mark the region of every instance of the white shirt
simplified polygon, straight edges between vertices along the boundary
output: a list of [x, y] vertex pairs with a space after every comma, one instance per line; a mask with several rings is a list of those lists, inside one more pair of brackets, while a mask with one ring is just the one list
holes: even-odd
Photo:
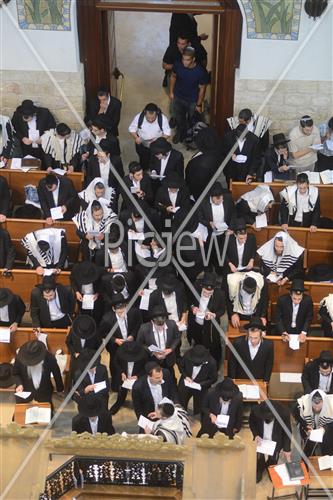
[[111, 266], [115, 272], [127, 272], [127, 268], [124, 259], [122, 252], [120, 248], [118, 248], [116, 252], [113, 252], [109, 251], [109, 256], [111, 264]]
[[272, 421], [268, 423], [264, 422], [263, 429], [263, 439], [268, 440], [272, 440], [272, 435], [274, 423], [274, 418]]
[[53, 300], [48, 301], [48, 305], [50, 314], [50, 317], [51, 321], [56, 321], [64, 317], [65, 315], [61, 310], [59, 299], [57, 291], [55, 291], [55, 296]]
[[228, 413], [230, 402], [231, 401], [226, 401], [226, 402], [221, 399], [221, 407], [220, 414], [223, 415], [227, 415]]
[[157, 407], [162, 399], [162, 389], [161, 384], [152, 384], [149, 379], [149, 376], [147, 379], [148, 383], [154, 402], [155, 408]]
[[211, 201], [210, 201], [212, 209], [213, 218], [213, 222], [217, 229], [221, 228], [222, 224], [224, 224], [225, 223], [223, 202], [217, 205]]
[[161, 159], [160, 168], [160, 176], [163, 176], [168, 162], [170, 156], [170, 152], [168, 152], [166, 156]]
[[242, 264], [243, 255], [244, 253], [245, 243], [240, 244], [236, 238], [236, 243], [238, 258], [238, 265], [237, 269], [239, 270], [244, 268], [244, 266]]
[[81, 337], [80, 341], [82, 349], [83, 348], [85, 347], [86, 339], [82, 339]]
[[169, 188], [168, 190], [168, 193], [170, 201], [173, 207], [177, 206], [176, 205], [176, 202], [179, 190], [178, 190], [175, 192], [171, 192]]
[[245, 142], [245, 139], [241, 140], [237, 138], [238, 146], [240, 152], [242, 152], [243, 147]]
[[292, 321], [291, 325], [293, 329], [294, 328], [296, 327], [296, 320], [300, 304], [296, 304], [292, 303], [292, 311], [293, 309], [292, 316]]
[[100, 162], [99, 163], [100, 173], [100, 177], [102, 177], [106, 184], [107, 186], [108, 184], [109, 174], [111, 166], [111, 163], [109, 159], [106, 163]]
[[302, 222], [303, 218], [303, 213], [308, 213], [309, 211], [309, 195], [308, 191], [304, 194], [300, 194], [298, 190], [297, 193], [297, 209], [295, 217], [295, 221], [300, 222]]
[[97, 416], [96, 419], [92, 420], [94, 419], [89, 418], [89, 421], [92, 433], [94, 436], [97, 432], [98, 426], [98, 420], [99, 420]]
[[138, 113], [134, 118], [130, 125], [128, 129], [130, 133], [136, 133], [143, 141], [147, 141], [146, 148], [149, 144], [149, 141], [153, 140], [163, 135], [170, 136], [171, 132], [168, 121], [167, 117], [162, 113], [162, 131], [158, 123], [158, 118], [156, 117], [155, 121], [151, 123], [144, 117], [141, 127], [142, 128], [138, 128], [138, 124], [139, 118], [141, 113]]
[[8, 305], [7, 305], [0, 308], [0, 321], [5, 322], [9, 322], [8, 307]]
[[208, 307], [208, 304], [210, 300], [211, 296], [209, 297], [205, 297], [202, 293], [200, 297], [199, 308], [201, 312], [206, 312]]
[[202, 363], [201, 365], [195, 366], [193, 366], [192, 373], [192, 377], [191, 375], [192, 380], [196, 380], [195, 379], [199, 373], [202, 367]]
[[127, 316], [126, 314], [123, 318], [116, 314], [116, 318], [118, 323], [121, 334], [124, 340], [127, 340], [128, 334], [128, 329]]
[[322, 390], [327, 393], [330, 389], [332, 377], [332, 370], [331, 373], [327, 376], [325, 376], [320, 373], [319, 374], [319, 384], [318, 389]]
[[92, 385], [93, 384], [95, 383], [95, 377], [96, 373], [94, 370], [93, 372], [90, 370], [88, 370], [88, 374]]
[[158, 330], [157, 329], [155, 324], [153, 324], [153, 331], [156, 344], [156, 346], [162, 350], [166, 349], [167, 329], [168, 328], [166, 324], [164, 324], [162, 328]]
[[165, 295], [162, 291], [162, 297], [164, 301], [167, 310], [170, 314], [169, 319], [173, 320], [177, 322], [180, 320], [178, 314], [176, 298], [176, 293], [174, 292], [169, 295]]
[[250, 294], [241, 289], [241, 290], [240, 294], [242, 299], [242, 303], [244, 314], [245, 315], [250, 315], [253, 313], [252, 308], [252, 294]]
[[54, 201], [54, 205], [57, 206], [58, 206], [59, 189], [60, 182], [58, 181], [56, 189], [53, 191], [52, 192], [53, 199]]
[[139, 233], [143, 233], [144, 231], [144, 219], [143, 217], [137, 221], [134, 222], [135, 227], [135, 231]]
[[134, 362], [127, 362], [127, 377], [131, 377], [133, 372], [134, 366]]
[[37, 118], [35, 114], [32, 119], [28, 122], [27, 121], [28, 127], [28, 135], [29, 139], [35, 141], [32, 143], [32, 147], [34, 148], [38, 148], [38, 144], [35, 142], [40, 136], [39, 131], [37, 128]]
[[250, 353], [251, 360], [253, 360], [257, 353], [260, 347], [261, 342], [256, 346], [254, 347], [250, 341], [251, 340], [248, 340], [248, 344]]

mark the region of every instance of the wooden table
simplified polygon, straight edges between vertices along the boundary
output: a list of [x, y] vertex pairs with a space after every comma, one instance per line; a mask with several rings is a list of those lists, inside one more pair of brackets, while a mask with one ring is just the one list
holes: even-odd
[[300, 494], [295, 490], [295, 493], [284, 495], [279, 496], [275, 496], [275, 489], [289, 488], [293, 486], [287, 485], [289, 486], [284, 486], [280, 477], [275, 470], [275, 466], [273, 465], [268, 467], [268, 471], [270, 478], [272, 482], [272, 497], [266, 497], [270, 500], [281, 498], [286, 498], [295, 497], [300, 500], [303, 498], [303, 492], [306, 496], [306, 487], [309, 483], [309, 474], [306, 467], [302, 461], [301, 465], [304, 475], [304, 479], [300, 481], [301, 485], [295, 485], [295, 487], [300, 486], [301, 490], [300, 489]]
[[49, 424], [40, 423], [36, 424], [25, 424], [25, 416], [26, 410], [27, 410], [32, 407], [37, 406], [41, 408], [51, 408], [51, 407], [50, 403], [44, 403], [32, 401], [28, 403], [15, 403], [14, 422], [15, 422], [20, 425], [29, 425], [45, 427]]
[[[267, 392], [267, 384], [262, 380], [256, 380], [256, 384], [254, 384], [259, 386], [260, 398], [258, 399], [245, 399], [244, 397], [243, 403], [248, 403], [261, 402], [267, 399], [268, 399]], [[234, 383], [239, 386], [243, 384], [250, 385], [253, 383], [250, 379], [234, 379]]]
[[316, 498], [320, 497], [325, 498], [329, 498], [325, 494], [324, 486], [328, 490], [331, 496], [333, 496], [333, 470], [324, 470], [320, 471], [318, 463], [318, 457], [309, 457], [309, 461], [315, 471], [315, 474], [310, 467], [309, 470], [310, 481], [306, 489], [305, 494], [305, 499], [310, 498]]

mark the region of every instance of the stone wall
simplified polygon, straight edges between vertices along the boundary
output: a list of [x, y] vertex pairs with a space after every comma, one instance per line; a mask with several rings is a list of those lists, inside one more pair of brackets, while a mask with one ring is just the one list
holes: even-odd
[[[82, 128], [75, 115], [68, 106], [62, 95], [49, 77], [48, 74], [42, 71], [30, 71], [32, 72], [7, 70], [5, 71], [0, 71], [0, 83], [1, 81], [0, 93], [2, 97], [1, 102], [2, 106], [1, 113], [11, 117], [16, 107], [25, 99], [31, 99], [38, 105], [49, 108], [54, 115], [57, 122], [65, 122], [71, 127], [79, 130]], [[83, 118], [85, 111], [85, 96], [83, 66], [79, 72], [52, 72], [52, 76], [61, 88], [62, 91], [80, 117]]]
[[[270, 128], [271, 136], [277, 132], [283, 132], [287, 134], [304, 114], [308, 114], [312, 116], [316, 124], [326, 122], [333, 114], [333, 81], [304, 81], [284, 80], [277, 87], [260, 111], [260, 114], [270, 117], [273, 122]], [[236, 115], [241, 108], [250, 108], [253, 113], [257, 113], [276, 83], [276, 81], [268, 80], [236, 79], [235, 86], [235, 91], [234, 110]]]

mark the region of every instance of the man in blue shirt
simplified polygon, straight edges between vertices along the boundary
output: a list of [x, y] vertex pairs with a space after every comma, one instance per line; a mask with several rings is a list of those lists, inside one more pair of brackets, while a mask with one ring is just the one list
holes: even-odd
[[169, 97], [173, 104], [174, 115], [177, 123], [177, 132], [173, 139], [175, 144], [184, 140], [186, 135], [189, 121], [193, 116], [196, 111], [200, 113], [204, 99], [207, 85], [209, 81], [208, 74], [204, 68], [197, 64], [195, 57], [195, 49], [192, 47], [188, 47], [183, 51], [182, 60], [174, 63], [170, 80], [170, 93]]

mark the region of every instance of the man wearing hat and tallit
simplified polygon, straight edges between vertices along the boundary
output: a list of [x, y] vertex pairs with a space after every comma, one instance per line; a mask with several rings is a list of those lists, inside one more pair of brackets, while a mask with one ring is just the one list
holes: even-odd
[[15, 393], [26, 392], [31, 392], [30, 396], [26, 399], [22, 400], [17, 396], [17, 402], [28, 402], [32, 400], [39, 402], [48, 402], [52, 405], [52, 396], [54, 388], [51, 378], [52, 375], [57, 392], [63, 392], [64, 387], [59, 366], [58, 365], [55, 356], [48, 351], [44, 343], [38, 340], [33, 340], [27, 342], [21, 346], [15, 360], [13, 370], [13, 374], [16, 386]]
[[299, 245], [289, 234], [283, 231], [278, 231], [275, 236], [261, 246], [257, 251], [258, 254], [261, 258], [261, 263], [262, 273], [266, 278], [267, 280], [282, 286], [290, 280], [302, 276], [303, 272], [303, 262], [304, 248]]
[[[178, 365], [181, 375], [178, 386], [179, 402], [186, 411], [187, 409], [189, 401], [193, 396], [193, 414], [196, 415], [202, 411], [202, 403], [208, 390], [217, 380], [217, 369], [215, 360], [204, 346], [198, 344], [184, 353], [183, 357], [178, 359]], [[201, 387], [193, 387], [187, 384], [193, 384], [193, 382]]]
[[319, 314], [322, 323], [322, 327], [324, 332], [324, 336], [333, 338], [333, 293], [332, 293], [322, 299], [320, 303]]
[[183, 284], [172, 274], [167, 273], [157, 277], [156, 282], [157, 289], [152, 292], [149, 299], [149, 309], [151, 312], [153, 308], [158, 305], [164, 305], [169, 315], [169, 319], [174, 320], [179, 328], [185, 328], [187, 321], [187, 309], [188, 311], [186, 293]]
[[10, 329], [11, 333], [15, 333], [18, 327], [21, 323], [26, 308], [24, 303], [22, 299], [18, 295], [14, 294], [10, 289], [6, 288], [0, 288], [0, 327], [7, 327]]
[[172, 401], [165, 397], [156, 409], [156, 416], [158, 419], [153, 425], [152, 430], [148, 427], [145, 428], [145, 433], [150, 435], [162, 437], [164, 442], [175, 444], [184, 444], [187, 437], [191, 437], [192, 433], [186, 411], [178, 405], [175, 405]]
[[189, 192], [188, 188], [185, 184], [184, 178], [175, 172], [171, 172], [166, 179], [163, 180], [155, 195], [155, 200], [154, 204], [156, 209], [162, 218], [161, 225], [164, 229], [166, 220], [172, 220], [175, 213], [179, 210], [187, 209], [191, 206]]
[[286, 181], [290, 180], [291, 176], [290, 164], [292, 163], [288, 147], [289, 139], [288, 140], [282, 132], [277, 134], [273, 135], [273, 144], [266, 150], [265, 155], [265, 172], [269, 171], [272, 172], [272, 180], [281, 180]]
[[105, 345], [106, 349], [109, 353], [110, 357], [109, 362], [110, 371], [112, 380], [111, 387], [114, 392], [118, 392], [119, 378], [117, 381], [115, 363], [115, 358], [118, 348], [126, 342], [130, 342], [136, 339], [140, 328], [142, 324], [142, 318], [140, 310], [133, 306], [127, 311], [127, 304], [128, 300], [124, 298], [121, 293], [116, 293], [110, 300], [111, 309], [104, 314], [98, 328], [98, 333], [101, 338], [106, 339], [111, 331], [113, 331], [112, 335]]
[[28, 233], [21, 241], [22, 244], [27, 252], [27, 263], [32, 269], [36, 269], [37, 274], [44, 275], [44, 269], [52, 269], [57, 273], [68, 266], [68, 247], [66, 235], [66, 231], [64, 229], [52, 228], [47, 228]]
[[135, 341], [130, 342], [124, 342], [118, 347], [114, 361], [114, 374], [115, 380], [113, 384], [118, 386], [118, 393], [117, 400], [110, 409], [112, 415], [116, 414], [122, 406], [126, 399], [129, 389], [122, 386], [124, 382], [134, 383], [137, 379], [145, 374], [145, 366], [149, 358], [147, 351]]
[[246, 224], [245, 220], [242, 218], [237, 218], [232, 221], [231, 226], [233, 233], [229, 239], [226, 256], [226, 274], [233, 273], [240, 271], [252, 271], [254, 264], [254, 260], [256, 256], [257, 245], [255, 235], [251, 233], [247, 233]]
[[[265, 327], [260, 318], [253, 317], [244, 327], [247, 331], [247, 335], [236, 338], [233, 343], [233, 347], [238, 356], [234, 355], [232, 351], [230, 357], [228, 364], [228, 376], [233, 379], [249, 379], [248, 371], [251, 373], [254, 378], [264, 380], [267, 384], [270, 379], [272, 371], [274, 359], [274, 345], [272, 341], [263, 337], [263, 332], [265, 331]], [[246, 371], [238, 359], [240, 356], [247, 369]]]
[[98, 324], [104, 312], [104, 304], [101, 293], [102, 289], [101, 282], [102, 269], [92, 262], [84, 261], [74, 265], [70, 276], [71, 285], [76, 297], [79, 310], [84, 314], [92, 316]]
[[243, 194], [236, 202], [236, 206], [238, 217], [243, 218], [247, 224], [251, 224], [256, 230], [256, 217], [265, 214], [268, 218], [268, 214], [272, 207], [274, 203], [274, 197], [270, 187], [264, 184], [260, 184], [255, 188]]
[[259, 316], [264, 325], [266, 324], [268, 297], [267, 285], [261, 273], [252, 271], [246, 272], [240, 272], [238, 271], [227, 275], [227, 279], [225, 284], [226, 288], [226, 301], [228, 316], [234, 328], [240, 328], [240, 320], [249, 320], [254, 316]]
[[54, 129], [56, 125], [54, 118], [47, 108], [39, 107], [35, 106], [32, 100], [26, 99], [17, 108], [12, 118], [12, 123], [19, 141], [23, 157], [29, 155], [42, 160], [44, 155], [41, 146], [41, 137], [47, 130]]
[[206, 347], [215, 360], [218, 369], [224, 354], [224, 341], [221, 333], [212, 322], [214, 318], [220, 325], [220, 321], [225, 312], [225, 299], [223, 291], [218, 286], [215, 274], [206, 272], [195, 284], [195, 288], [200, 298], [193, 296], [191, 305], [189, 309], [188, 326], [188, 338], [190, 345], [193, 339], [195, 344], [200, 344]]
[[[261, 481], [264, 470], [268, 466], [277, 464], [279, 459], [280, 452], [283, 451], [284, 458], [289, 462], [291, 461], [291, 423], [289, 410], [275, 401], [268, 400], [252, 407], [249, 419], [249, 426], [257, 446], [261, 444], [262, 440], [268, 440], [276, 442], [274, 453], [266, 459], [266, 455], [262, 453], [257, 453], [257, 483]], [[280, 421], [284, 423], [284, 428], [281, 424]]]
[[77, 359], [82, 351], [85, 349], [90, 349], [96, 351], [100, 347], [102, 340], [97, 333], [96, 323], [90, 315], [80, 314], [74, 320], [70, 331], [66, 338], [66, 344], [71, 355], [71, 368], [73, 377], [77, 369]]
[[[84, 396], [96, 392], [103, 402], [106, 410], [108, 409], [109, 393], [110, 389], [109, 378], [106, 366], [101, 363], [101, 355], [96, 356], [96, 352], [94, 349], [84, 348], [79, 355], [77, 359], [77, 370], [74, 376], [74, 384], [78, 379], [90, 363], [90, 367], [87, 371], [83, 379], [78, 386], [73, 396], [74, 402], [75, 400], [78, 404]], [[102, 383], [105, 382], [105, 387], [98, 391], [98, 384]]]
[[234, 435], [240, 431], [242, 426], [243, 406], [243, 395], [237, 386], [230, 378], [226, 378], [210, 389], [204, 400], [201, 417], [201, 427], [197, 436], [200, 437], [204, 434], [208, 434], [211, 439], [218, 432], [222, 432], [232, 439]]
[[311, 296], [305, 294], [304, 281], [300, 279], [294, 279], [290, 287], [290, 293], [288, 294], [280, 295], [277, 300], [276, 311], [277, 334], [282, 335], [282, 340], [288, 342], [291, 334], [298, 335], [299, 342], [305, 342], [313, 317], [313, 304]]
[[10, 363], [5, 363], [7, 362], [3, 363], [0, 363], [0, 389], [7, 389], [11, 387], [15, 384], [15, 380], [13, 374], [13, 365]]
[[324, 350], [320, 353], [319, 357], [314, 359], [306, 364], [303, 370], [302, 377], [302, 382], [305, 393], [311, 393], [314, 389], [319, 389], [323, 391], [328, 394], [333, 394], [333, 358], [332, 351]]
[[97, 433], [105, 433], [112, 436], [115, 432], [112, 422], [112, 417], [110, 412], [106, 410], [103, 402], [98, 394], [90, 393], [80, 399], [78, 406], [79, 413], [72, 418], [72, 432], [81, 433], [87, 432], [94, 435]]
[[[320, 389], [314, 389], [310, 394], [306, 394], [298, 399], [294, 410], [293, 414], [299, 426], [301, 436], [304, 442], [303, 446], [303, 450], [306, 456], [317, 455], [333, 455], [333, 394], [327, 394]], [[312, 441], [310, 438], [311, 431], [315, 429], [323, 429], [323, 435], [322, 442]]]

